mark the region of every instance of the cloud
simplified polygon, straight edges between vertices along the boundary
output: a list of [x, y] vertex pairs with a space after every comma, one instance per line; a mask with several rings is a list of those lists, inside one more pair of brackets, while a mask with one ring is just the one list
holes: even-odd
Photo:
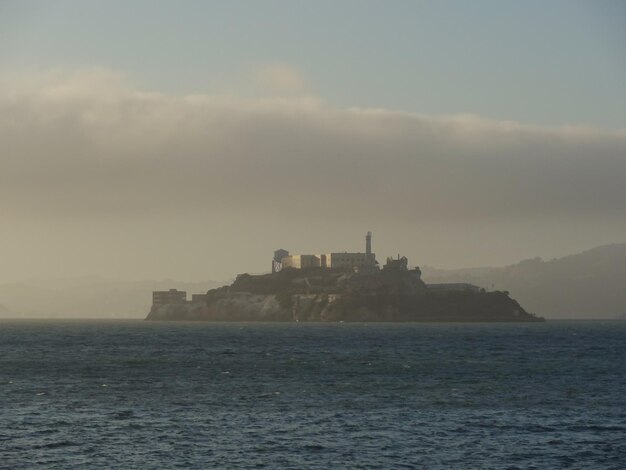
[[274, 93], [301, 93], [307, 90], [307, 84], [304, 75], [297, 69], [285, 63], [276, 62], [257, 67], [254, 74], [258, 82], [265, 88]]
[[[392, 220], [399, 217], [410, 221], [504, 219], [599, 216], [618, 218], [626, 217], [626, 132], [585, 128], [542, 128], [466, 115], [437, 117], [381, 109], [337, 108], [312, 97], [294, 98], [248, 99], [203, 95], [173, 96], [136, 90], [119, 74], [97, 69], [65, 74], [58, 72], [33, 81], [3, 82], [0, 97], [0, 210], [4, 217], [62, 217], [84, 218], [105, 216], [160, 217], [169, 213], [197, 214], [203, 217], [230, 214], [288, 214], [295, 224], [315, 220], [369, 219]], [[282, 87], [294, 89], [304, 84], [300, 76], [288, 67], [266, 69], [269, 79]]]

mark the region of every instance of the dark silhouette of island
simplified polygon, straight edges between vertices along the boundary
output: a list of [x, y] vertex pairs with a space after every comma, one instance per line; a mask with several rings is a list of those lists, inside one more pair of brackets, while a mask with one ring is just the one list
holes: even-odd
[[422, 281], [420, 268], [408, 269], [405, 257], [396, 259], [389, 259], [382, 269], [364, 266], [360, 269], [317, 267], [285, 268], [273, 273], [260, 275], [240, 274], [232, 285], [210, 290], [205, 294], [195, 295], [187, 302], [185, 292], [175, 290], [154, 292], [154, 303], [146, 320], [239, 321], [358, 322], [535, 322], [544, 320], [527, 312], [505, 292], [489, 292], [466, 283], [428, 286]]

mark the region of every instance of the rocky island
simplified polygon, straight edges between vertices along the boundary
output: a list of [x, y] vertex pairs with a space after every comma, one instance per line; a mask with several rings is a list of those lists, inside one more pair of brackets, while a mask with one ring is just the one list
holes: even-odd
[[272, 273], [258, 275], [240, 274], [231, 285], [210, 290], [205, 294], [193, 295], [191, 301], [186, 301], [186, 293], [174, 290], [155, 292], [147, 320], [204, 321], [288, 321], [311, 322], [536, 322], [544, 319], [527, 312], [506, 292], [497, 291], [489, 292], [469, 284], [446, 284], [428, 285], [422, 282], [420, 268], [409, 269], [406, 257], [389, 258], [381, 270], [371, 251], [371, 236], [368, 232], [366, 253], [332, 253], [328, 255], [301, 255], [289, 256], [285, 250], [278, 250], [274, 258]]

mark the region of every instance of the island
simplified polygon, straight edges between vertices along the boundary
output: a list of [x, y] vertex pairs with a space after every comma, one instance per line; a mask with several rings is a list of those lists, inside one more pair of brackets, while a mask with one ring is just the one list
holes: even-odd
[[325, 255], [290, 255], [284, 250], [277, 250], [272, 261], [272, 272], [258, 275], [240, 274], [231, 285], [210, 290], [204, 294], [194, 294], [188, 302], [185, 291], [174, 290], [153, 292], [153, 305], [146, 319], [170, 321], [264, 321], [287, 322], [537, 322], [545, 319], [525, 311], [507, 292], [486, 290], [470, 284], [440, 284], [428, 285], [423, 282], [419, 266], [409, 269], [407, 257], [388, 258], [384, 267], [379, 268], [371, 249], [371, 235], [368, 231], [365, 253], [332, 253]]

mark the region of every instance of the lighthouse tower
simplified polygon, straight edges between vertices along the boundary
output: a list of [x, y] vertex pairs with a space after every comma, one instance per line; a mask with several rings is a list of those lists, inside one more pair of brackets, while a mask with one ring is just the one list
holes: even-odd
[[377, 262], [376, 263], [375, 255], [372, 251], [371, 238], [372, 240], [372, 233], [368, 231], [366, 235], [366, 251], [365, 260], [366, 266], [372, 267], [372, 268], [376, 266]]

